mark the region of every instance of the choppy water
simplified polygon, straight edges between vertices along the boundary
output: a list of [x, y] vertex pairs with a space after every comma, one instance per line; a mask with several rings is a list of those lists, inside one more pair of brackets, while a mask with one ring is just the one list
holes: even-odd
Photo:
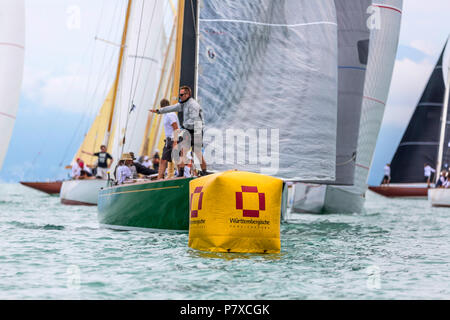
[[450, 299], [450, 209], [431, 208], [426, 200], [391, 200], [369, 193], [365, 214], [297, 215], [290, 223], [282, 225], [282, 254], [266, 255], [204, 253], [188, 248], [188, 234], [175, 234], [113, 231], [98, 228], [96, 207], [73, 207], [60, 205], [58, 197], [51, 197], [19, 185], [0, 185], [0, 299], [263, 299]]

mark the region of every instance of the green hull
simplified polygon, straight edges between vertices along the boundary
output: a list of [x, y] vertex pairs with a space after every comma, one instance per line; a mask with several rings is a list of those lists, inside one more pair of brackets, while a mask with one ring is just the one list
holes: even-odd
[[150, 231], [154, 230], [169, 231], [189, 231], [189, 183], [193, 178], [185, 178], [183, 179], [164, 180], [145, 183], [139, 183], [127, 185], [114, 186], [100, 190], [98, 201], [98, 218], [100, 225], [104, 227], [122, 230], [141, 230]]

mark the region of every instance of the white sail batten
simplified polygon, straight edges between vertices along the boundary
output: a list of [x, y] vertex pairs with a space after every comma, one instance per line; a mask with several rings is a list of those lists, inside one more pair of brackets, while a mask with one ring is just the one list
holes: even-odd
[[206, 161], [209, 167], [218, 171], [233, 169], [257, 172], [294, 180], [326, 181], [335, 179], [336, 148], [337, 88], [337, 25], [334, 1], [330, 0], [232, 1], [211, 0], [201, 2], [199, 22], [198, 77], [197, 85], [198, 99], [204, 111], [205, 131], [203, 141]]
[[361, 212], [364, 202], [364, 196], [367, 189], [367, 179], [383, 117], [392, 77], [398, 45], [402, 14], [402, 0], [381, 0], [376, 2], [368, 12], [374, 14], [373, 18], [380, 20], [374, 22], [371, 29], [369, 53], [365, 83], [359, 131], [354, 182], [354, 186], [328, 186], [325, 206], [326, 211], [335, 212]]
[[125, 51], [123, 65], [123, 71], [119, 83], [118, 101], [116, 117], [117, 122], [113, 149], [114, 167], [124, 152], [134, 152], [137, 157], [140, 150], [145, 129], [149, 109], [153, 108], [154, 99], [160, 78], [165, 51], [167, 44], [167, 38], [165, 34], [165, 11], [170, 9], [169, 2], [161, 0], [151, 1], [135, 0], [132, 5], [129, 30]]
[[4, 158], [6, 155], [13, 130], [18, 107], [22, 80], [23, 75], [25, 39], [25, 7], [24, 0], [0, 0], [0, 133], [0, 170], [3, 164]]

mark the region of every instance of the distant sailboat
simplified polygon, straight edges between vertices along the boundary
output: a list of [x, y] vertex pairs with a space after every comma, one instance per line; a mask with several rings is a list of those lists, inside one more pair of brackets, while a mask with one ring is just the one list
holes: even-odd
[[[129, 39], [130, 18], [132, 14], [132, 1], [129, 0], [127, 6], [118, 60], [115, 79], [112, 87], [109, 92], [101, 109], [79, 149], [72, 160], [72, 165], [78, 157], [83, 160], [86, 165], [92, 165], [96, 159], [92, 156], [84, 154], [82, 151], [90, 150], [91, 153], [98, 152], [101, 145], [105, 145], [108, 153], [113, 153], [114, 129], [114, 119], [117, 118], [116, 111], [116, 106], [120, 98], [119, 85], [124, 72], [123, 67], [124, 56], [126, 49], [127, 42]], [[98, 191], [107, 185], [107, 179], [103, 178], [100, 179], [93, 177], [92, 178], [76, 179], [68, 180], [63, 182], [60, 194], [61, 203], [68, 205], [84, 205], [93, 206], [97, 205], [98, 197]]]
[[0, 169], [2, 168], [3, 162], [7, 152], [15, 121], [18, 107], [24, 66], [25, 32], [25, 7], [24, 0], [0, 0], [0, 133]]
[[[112, 143], [105, 138], [110, 131], [108, 131], [109, 122], [113, 112], [113, 88], [111, 88], [98, 114], [90, 128], [74, 157], [71, 163], [75, 163], [78, 158], [82, 159], [85, 166], [93, 167], [96, 162], [96, 157], [82, 153], [82, 151], [86, 151], [94, 153], [99, 151], [101, 145], [105, 144], [109, 151], [112, 147]], [[68, 205], [97, 205], [97, 194], [99, 189], [106, 185], [106, 179], [98, 179], [93, 177], [86, 179], [75, 179], [62, 182], [60, 193], [61, 203]]]
[[[449, 171], [450, 157], [450, 117], [449, 113], [450, 101], [450, 61], [447, 59], [446, 67], [442, 68], [445, 76], [445, 69], [447, 72], [446, 87], [443, 110], [441, 118], [441, 126], [439, 146], [438, 156], [436, 166], [436, 182], [440, 177], [441, 170]], [[450, 207], [450, 188], [446, 187], [447, 188], [440, 188], [428, 189], [428, 199], [431, 205], [437, 207]]]
[[407, 128], [396, 151], [390, 164], [391, 168], [391, 182], [389, 186], [370, 186], [369, 189], [377, 193], [387, 197], [402, 197], [427, 198], [427, 184], [424, 178], [424, 164], [427, 163], [433, 166], [437, 163], [441, 126], [441, 119], [443, 110], [445, 90], [445, 85], [443, 73], [443, 60], [445, 51], [448, 43], [446, 43], [422, 95], [410, 120]]

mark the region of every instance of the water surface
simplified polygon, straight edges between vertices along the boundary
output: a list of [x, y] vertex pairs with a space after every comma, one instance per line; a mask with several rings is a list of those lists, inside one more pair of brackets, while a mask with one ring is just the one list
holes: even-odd
[[450, 299], [450, 209], [431, 208], [426, 200], [387, 199], [370, 192], [367, 196], [366, 212], [359, 214], [295, 215], [281, 227], [281, 253], [264, 255], [248, 254], [216, 254], [201, 252], [187, 247], [188, 234], [178, 234], [117, 231], [99, 228], [96, 207], [62, 206], [57, 198], [15, 184], [2, 184], [0, 188], [0, 299], [225, 299]]

